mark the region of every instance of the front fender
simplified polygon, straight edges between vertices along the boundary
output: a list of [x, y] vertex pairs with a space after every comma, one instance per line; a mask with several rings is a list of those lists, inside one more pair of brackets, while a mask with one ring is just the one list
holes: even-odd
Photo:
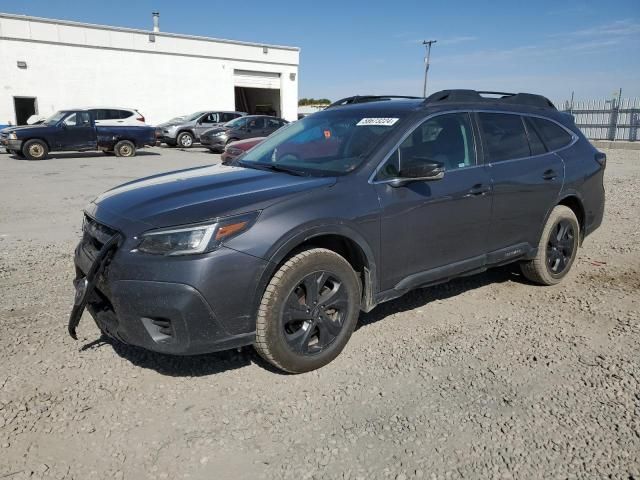
[[364, 293], [362, 309], [369, 312], [375, 305], [373, 300], [378, 289], [377, 266], [373, 249], [361, 234], [353, 227], [343, 221], [326, 220], [303, 225], [282, 236], [270, 249], [265, 257], [269, 262], [258, 282], [254, 300], [256, 312], [264, 292], [269, 282], [279, 266], [291, 252], [304, 243], [314, 238], [329, 235], [341, 236], [355, 243], [361, 250], [364, 255], [367, 264], [363, 289]]

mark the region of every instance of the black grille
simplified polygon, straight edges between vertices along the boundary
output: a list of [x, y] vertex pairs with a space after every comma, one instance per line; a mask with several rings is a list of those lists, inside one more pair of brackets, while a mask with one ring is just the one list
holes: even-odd
[[117, 233], [116, 230], [99, 223], [85, 214], [83, 226], [83, 236], [82, 243], [85, 250], [93, 257], [95, 257], [102, 247], [111, 237]]

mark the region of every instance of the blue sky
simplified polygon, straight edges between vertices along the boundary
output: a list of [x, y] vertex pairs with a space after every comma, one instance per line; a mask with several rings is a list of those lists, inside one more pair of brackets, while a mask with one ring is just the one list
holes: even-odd
[[573, 89], [577, 99], [609, 97], [621, 87], [624, 96], [640, 96], [640, 0], [600, 1], [494, 1], [490, 2], [468, 1], [397, 1], [325, 0], [318, 1], [252, 0], [226, 1], [128, 0], [0, 0], [0, 11], [112, 25], [150, 29], [150, 11], [161, 11], [161, 27], [163, 31], [296, 46], [301, 47], [300, 96], [337, 98], [354, 94], [421, 94], [424, 50], [420, 44], [423, 39], [438, 39], [432, 53], [429, 92], [445, 88], [469, 88], [506, 91], [527, 91], [544, 94], [557, 101], [569, 97]]

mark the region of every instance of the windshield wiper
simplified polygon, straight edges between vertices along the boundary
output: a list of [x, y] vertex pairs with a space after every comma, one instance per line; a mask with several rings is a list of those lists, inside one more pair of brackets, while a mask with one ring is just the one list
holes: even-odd
[[256, 163], [239, 161], [238, 163], [242, 166], [249, 168], [254, 168], [258, 169], [274, 171], [281, 172], [297, 176], [309, 176], [309, 173], [299, 170], [288, 167], [283, 166], [276, 164], [271, 164], [255, 162]]

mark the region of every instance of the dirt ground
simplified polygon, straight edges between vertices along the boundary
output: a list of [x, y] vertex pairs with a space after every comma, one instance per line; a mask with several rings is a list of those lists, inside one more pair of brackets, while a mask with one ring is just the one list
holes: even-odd
[[80, 325], [77, 343], [66, 334], [66, 323], [72, 300], [72, 251], [79, 236], [82, 206], [106, 188], [143, 175], [218, 161], [218, 157], [196, 149], [187, 152], [154, 148], [131, 160], [92, 155], [60, 155], [43, 162], [22, 161], [0, 153], [0, 478], [110, 479], [343, 478], [357, 479], [466, 478], [640, 478], [640, 151], [608, 151], [606, 218], [601, 228], [587, 239], [570, 276], [557, 287], [537, 287], [526, 283], [512, 266], [436, 287], [418, 290], [361, 316], [360, 325], [342, 354], [326, 368], [301, 376], [282, 375], [267, 367], [251, 349], [185, 358], [170, 357], [103, 341], [87, 314]]

